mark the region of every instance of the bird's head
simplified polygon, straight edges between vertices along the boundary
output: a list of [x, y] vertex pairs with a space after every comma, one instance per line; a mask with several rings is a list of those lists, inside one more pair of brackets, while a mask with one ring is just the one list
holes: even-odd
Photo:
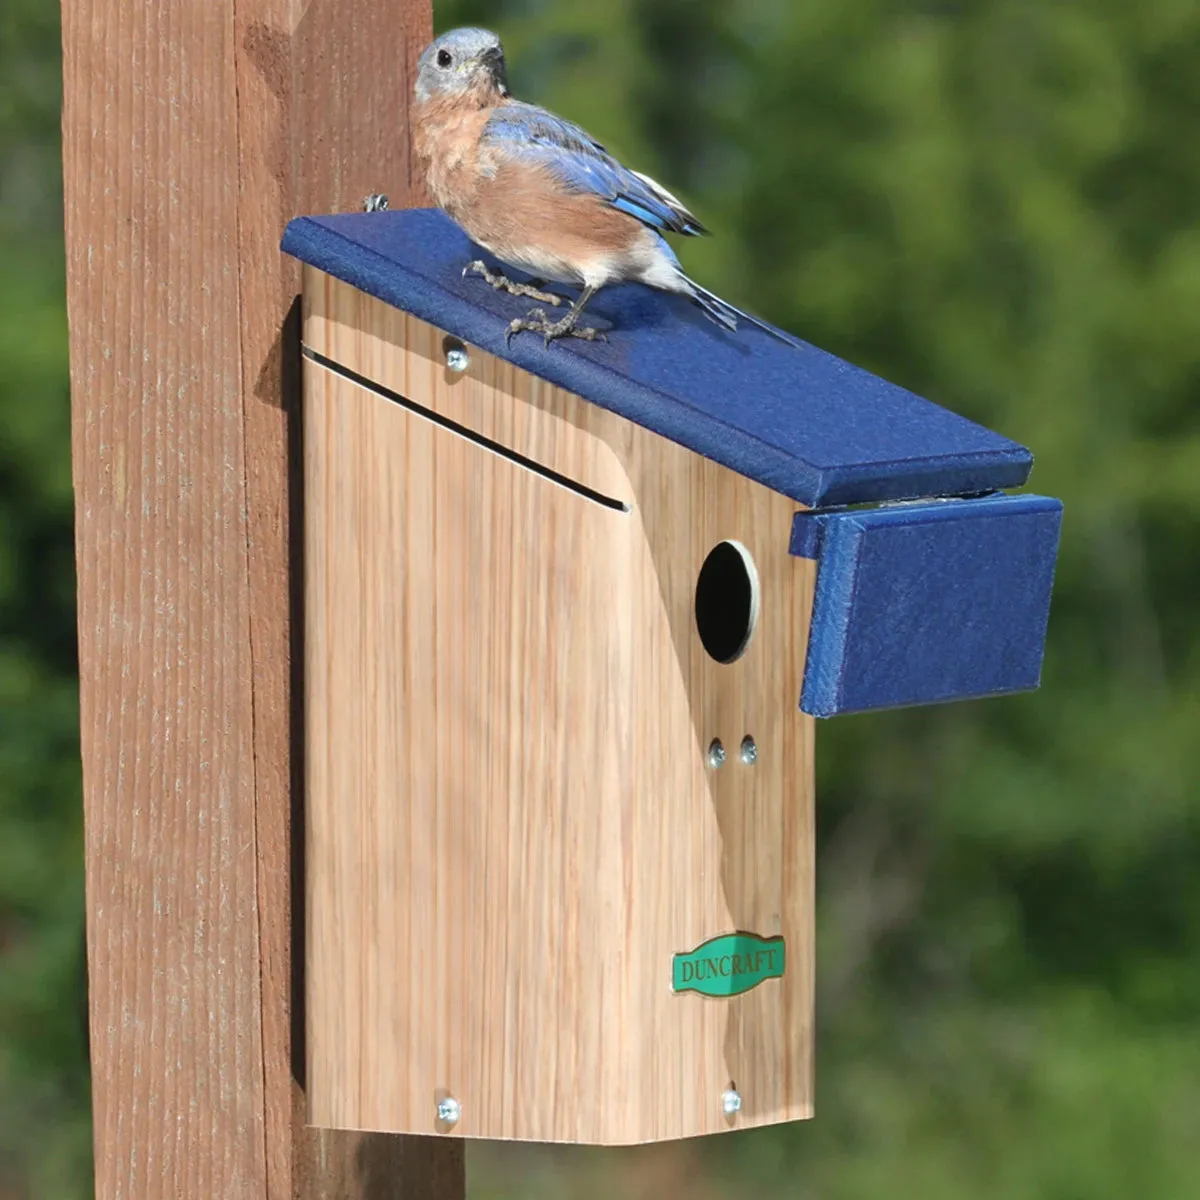
[[435, 98], [451, 98], [473, 94], [486, 97], [499, 93], [502, 97], [508, 95], [503, 48], [496, 34], [480, 28], [464, 27], [444, 33], [427, 46], [420, 56], [414, 93], [419, 104]]

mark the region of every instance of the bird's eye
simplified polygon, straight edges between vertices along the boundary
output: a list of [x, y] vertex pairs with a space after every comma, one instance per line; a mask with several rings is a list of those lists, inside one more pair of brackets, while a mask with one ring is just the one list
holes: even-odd
[[437, 53], [437, 66], [444, 68], [449, 67], [452, 62], [452, 55], [448, 50], [442, 49]]

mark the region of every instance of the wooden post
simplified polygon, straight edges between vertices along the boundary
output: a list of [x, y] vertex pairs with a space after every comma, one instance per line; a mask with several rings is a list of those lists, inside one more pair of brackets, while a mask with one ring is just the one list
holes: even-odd
[[405, 117], [416, 54], [432, 33], [428, 0], [64, 0], [64, 154], [72, 388], [93, 1079], [97, 1196], [150, 1200], [412, 1196], [427, 1200], [461, 1200], [465, 1192], [461, 1142], [323, 1133], [304, 1129], [301, 923], [291, 910], [300, 887], [299, 596], [297, 266], [277, 249], [285, 221], [297, 213], [356, 209], [369, 191], [387, 192], [394, 207], [420, 199], [411, 174]]

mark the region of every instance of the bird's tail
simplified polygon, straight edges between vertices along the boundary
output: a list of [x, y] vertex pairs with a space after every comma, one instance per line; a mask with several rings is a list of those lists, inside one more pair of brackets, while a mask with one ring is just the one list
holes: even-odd
[[688, 277], [683, 276], [691, 291], [691, 298], [712, 321], [731, 331], [736, 330], [739, 318], [783, 342], [796, 348], [802, 348], [800, 343], [756, 317], [739, 309], [723, 300]]

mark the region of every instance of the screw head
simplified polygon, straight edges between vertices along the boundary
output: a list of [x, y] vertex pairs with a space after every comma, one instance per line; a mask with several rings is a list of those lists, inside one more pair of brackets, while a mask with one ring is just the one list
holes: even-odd
[[451, 1126], [457, 1123], [461, 1115], [461, 1105], [455, 1098], [448, 1096], [438, 1102], [437, 1115], [440, 1122]]
[[722, 1104], [723, 1110], [726, 1116], [733, 1116], [739, 1111], [742, 1105], [742, 1100], [739, 1093], [734, 1088], [730, 1088], [722, 1093]]
[[446, 353], [446, 367], [454, 372], [459, 373], [465, 372], [468, 368], [470, 363], [470, 355], [464, 346], [455, 346], [448, 349]]
[[708, 762], [711, 767], [715, 769], [721, 767], [726, 760], [726, 752], [719, 738], [714, 738], [710, 744], [708, 751]]
[[748, 735], [742, 740], [740, 752], [741, 758], [744, 763], [751, 765], [755, 763], [757, 759], [757, 747], [753, 738]]

